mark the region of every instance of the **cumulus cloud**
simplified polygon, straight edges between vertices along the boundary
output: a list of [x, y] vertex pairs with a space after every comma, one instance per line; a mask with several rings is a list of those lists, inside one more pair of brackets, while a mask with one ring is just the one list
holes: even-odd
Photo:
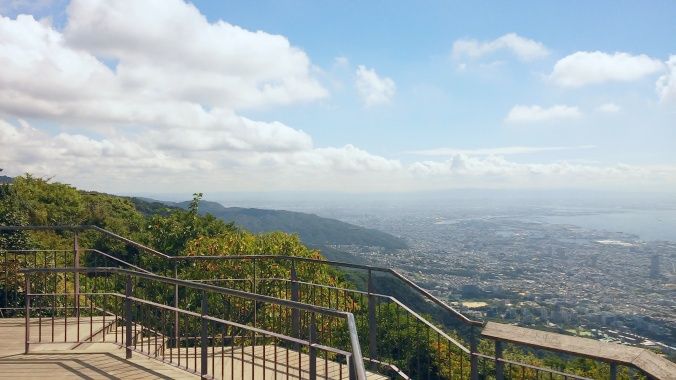
[[598, 111], [606, 113], [616, 113], [620, 111], [621, 107], [616, 104], [612, 103], [607, 103], [600, 105], [597, 109]]
[[291, 45], [285, 37], [261, 32], [252, 32], [224, 22], [209, 23], [194, 6], [178, 0], [153, 2], [91, 1], [74, 0], [69, 7], [65, 31], [58, 30], [45, 21], [39, 21], [28, 15], [20, 15], [15, 19], [0, 17], [0, 111], [20, 117], [35, 117], [81, 125], [89, 129], [129, 128], [146, 130], [148, 135], [161, 139], [166, 147], [201, 150], [216, 149], [287, 151], [312, 148], [310, 135], [277, 122], [254, 121], [237, 115], [238, 109], [302, 102], [327, 96], [326, 90], [311, 76], [312, 67], [305, 53]]
[[[469, 186], [525, 186], [541, 178], [545, 186], [567, 185], [580, 178], [589, 186], [641, 178], [643, 183], [659, 188], [676, 177], [672, 167], [590, 166], [569, 163], [525, 164], [508, 161], [504, 156], [532, 151], [538, 148], [516, 147], [489, 149], [480, 154], [464, 151], [451, 152], [441, 159], [408, 163], [377, 155], [349, 144], [341, 147], [315, 147], [310, 134], [278, 121], [255, 120], [242, 115], [245, 111], [324, 99], [329, 94], [313, 75], [316, 71], [307, 55], [282, 36], [250, 31], [223, 21], [208, 21], [194, 6], [179, 0], [131, 1], [72, 0], [63, 30], [26, 14], [13, 19], [0, 16], [0, 165], [9, 176], [27, 172], [48, 176], [86, 188], [116, 192], [185, 191], [248, 190], [414, 190]], [[367, 107], [386, 103], [397, 93], [393, 79], [379, 76], [372, 68], [357, 67], [357, 89]], [[520, 118], [526, 113], [580, 116], [576, 107], [561, 106], [547, 108], [517, 106], [525, 109]], [[501, 41], [522, 58], [535, 57], [509, 37]], [[672, 86], [670, 76], [658, 90]], [[551, 119], [540, 115], [535, 120]]]
[[389, 103], [396, 93], [396, 84], [391, 78], [379, 76], [374, 69], [369, 69], [362, 65], [359, 65], [356, 71], [356, 79], [355, 84], [359, 94], [365, 106], [370, 107]]
[[80, 48], [99, 56], [119, 60], [116, 70], [124, 83], [131, 87], [140, 86], [148, 90], [161, 90], [163, 95], [213, 106], [248, 107], [311, 100], [327, 96], [326, 92], [310, 74], [310, 60], [303, 51], [291, 45], [287, 38], [259, 31], [253, 32], [223, 21], [210, 23], [193, 5], [179, 0], [123, 1], [94, 0], [90, 1], [73, 1], [68, 8], [68, 22], [64, 34], [70, 46]]
[[[31, 115], [67, 116], [135, 122], [137, 118], [150, 119], [152, 113], [163, 115], [178, 103], [183, 103], [235, 109], [293, 103], [322, 98], [328, 93], [311, 75], [311, 65], [305, 53], [289, 44], [286, 38], [261, 32], [251, 32], [223, 22], [210, 24], [194, 7], [177, 0], [160, 2], [154, 5], [149, 2], [104, 2], [75, 0], [68, 7], [68, 23], [64, 33], [28, 15], [19, 15], [16, 20], [0, 17], [0, 41], [3, 46], [0, 56], [0, 84], [0, 109]], [[102, 58], [116, 63], [114, 68], [107, 67]], [[166, 109], [158, 109], [161, 104], [167, 104]]]
[[505, 122], [517, 124], [524, 123], [539, 123], [562, 120], [570, 120], [579, 118], [582, 114], [577, 107], [564, 105], [555, 105], [551, 107], [545, 108], [538, 105], [524, 106], [526, 105], [515, 105], [509, 112], [505, 119]]
[[660, 60], [652, 58], [646, 55], [632, 55], [627, 53], [619, 52], [613, 54], [597, 51], [590, 52], [580, 51], [558, 60], [548, 78], [555, 84], [566, 87], [577, 87], [608, 82], [624, 82], [635, 81], [663, 70], [664, 65]]
[[474, 39], [460, 39], [455, 41], [453, 45], [452, 55], [456, 58], [468, 57], [474, 59], [489, 55], [502, 50], [507, 50], [523, 61], [530, 61], [546, 57], [549, 53], [548, 49], [541, 43], [534, 40], [522, 37], [514, 33], [508, 33], [491, 41], [481, 42]]
[[656, 89], [660, 99], [662, 103], [672, 102], [676, 102], [676, 55], [671, 55], [666, 64], [667, 69], [665, 74], [659, 77], [656, 83]]

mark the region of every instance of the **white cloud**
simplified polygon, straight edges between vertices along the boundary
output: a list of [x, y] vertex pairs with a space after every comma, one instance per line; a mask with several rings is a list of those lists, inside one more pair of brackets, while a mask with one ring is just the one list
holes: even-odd
[[344, 56], [339, 56], [334, 58], [334, 65], [335, 67], [344, 68], [349, 66], [350, 64], [350, 62], [348, 58]]
[[505, 119], [505, 122], [512, 123], [540, 123], [561, 120], [570, 120], [579, 118], [582, 114], [577, 107], [564, 105], [555, 105], [548, 108], [544, 108], [538, 105], [527, 106], [521, 105], [515, 105], [509, 112]]
[[[501, 156], [562, 148], [513, 147], [453, 152], [452, 158], [408, 163], [378, 155], [348, 144], [341, 147], [315, 147], [311, 135], [280, 122], [256, 120], [242, 116], [242, 110], [306, 102], [324, 98], [329, 95], [315, 77], [316, 71], [306, 54], [282, 36], [249, 31], [223, 21], [209, 22], [195, 7], [178, 0], [143, 2], [73, 0], [67, 11], [66, 28], [62, 30], [25, 14], [14, 19], [0, 17], [0, 116], [0, 164], [10, 176], [30, 172], [91, 189], [114, 192], [164, 192], [280, 190], [284, 189], [378, 191], [409, 190], [471, 186], [503, 187], [518, 186], [568, 186], [574, 182], [594, 186], [631, 182], [653, 187], [676, 186], [673, 167], [594, 166], [569, 163], [525, 164], [508, 161]], [[397, 93], [394, 81], [362, 66], [357, 69], [357, 87], [367, 106], [386, 103]], [[558, 106], [547, 109], [518, 106], [537, 114], [551, 114], [580, 116], [576, 107]], [[532, 57], [522, 48], [510, 47], [523, 58]], [[550, 117], [536, 116], [539, 121]]]
[[[0, 68], [0, 110], [28, 116], [45, 116], [119, 122], [169, 122], [183, 114], [183, 109], [203, 106], [233, 110], [246, 107], [293, 103], [322, 98], [328, 94], [311, 75], [311, 65], [303, 52], [291, 46], [284, 37], [249, 31], [221, 22], [210, 24], [191, 6], [176, 0], [163, 2], [155, 7], [146, 2], [121, 2], [73, 1], [69, 8], [69, 18], [65, 34], [26, 15], [18, 16], [16, 20], [0, 16]], [[99, 54], [118, 63], [113, 70], [97, 58]], [[148, 27], [142, 34], [138, 27]]]
[[541, 43], [533, 40], [522, 37], [514, 33], [509, 33], [489, 42], [480, 42], [474, 39], [462, 39], [454, 41], [452, 54], [456, 58], [466, 57], [476, 59], [496, 52], [502, 50], [508, 50], [521, 60], [525, 61], [529, 61], [546, 57], [549, 53], [548, 49]]
[[656, 83], [656, 89], [660, 98], [661, 102], [665, 103], [670, 102], [676, 102], [676, 55], [671, 55], [669, 59], [666, 63], [667, 71], [666, 73], [659, 77]]
[[68, 9], [68, 22], [64, 34], [70, 46], [87, 50], [99, 56], [118, 59], [117, 71], [121, 81], [132, 89], [140, 85], [145, 90], [161, 90], [163, 95], [211, 106], [248, 107], [312, 100], [326, 96], [326, 92], [310, 74], [311, 65], [308, 56], [301, 50], [292, 46], [284, 36], [270, 34], [260, 31], [252, 32], [223, 21], [210, 23], [193, 5], [178, 0], [122, 1], [90, 0], [72, 1]]
[[583, 145], [579, 146], [564, 146], [542, 147], [513, 146], [494, 148], [468, 149], [446, 148], [440, 148], [423, 150], [411, 151], [407, 153], [426, 156], [454, 156], [458, 155], [477, 156], [500, 155], [500, 156], [509, 155], [529, 154], [555, 151], [576, 150], [596, 148], [594, 145]]
[[[302, 102], [326, 96], [326, 92], [311, 75], [311, 65], [305, 53], [290, 45], [286, 38], [261, 32], [251, 32], [223, 22], [209, 23], [193, 6], [178, 0], [157, 2], [86, 1], [76, 0], [69, 5], [66, 32], [59, 32], [47, 22], [39, 21], [28, 15], [21, 15], [14, 19], [0, 16], [0, 112], [21, 117], [37, 117], [66, 123], [101, 132], [128, 128], [163, 142], [164, 147], [200, 150], [218, 149], [287, 151], [312, 148], [310, 135], [277, 122], [253, 121], [238, 115], [237, 110], [242, 108]], [[101, 57], [116, 63], [114, 69], [105, 64]]]
[[359, 94], [365, 106], [370, 107], [389, 103], [396, 93], [396, 87], [395, 83], [391, 78], [379, 76], [374, 69], [369, 69], [362, 65], [359, 65], [356, 71], [356, 81], [355, 83]]
[[27, 171], [37, 175], [48, 176], [89, 189], [118, 192], [182, 192], [191, 193], [197, 185], [200, 191], [256, 191], [287, 190], [396, 191], [441, 189], [458, 187], [519, 188], [595, 188], [612, 187], [631, 183], [643, 189], [676, 188], [676, 166], [597, 165], [571, 162], [558, 162], [539, 164], [514, 162], [504, 159], [505, 155], [579, 147], [509, 147], [453, 153], [448, 159], [416, 161], [409, 164], [375, 155], [351, 145], [335, 148], [311, 148], [292, 151], [260, 151], [215, 150], [193, 151], [165, 149], [161, 143], [145, 136], [113, 137], [97, 139], [77, 134], [62, 132], [52, 136], [23, 122], [14, 125], [0, 119], [0, 162], [8, 175], [17, 175]]
[[652, 74], [659, 72], [664, 66], [661, 61], [645, 55], [635, 55], [619, 52], [612, 54], [596, 51], [592, 52], [580, 51], [567, 56], [559, 60], [555, 65], [549, 79], [557, 85], [567, 87], [577, 87], [592, 84], [596, 84], [608, 82], [625, 82], [638, 80]]
[[620, 111], [621, 107], [616, 104], [612, 103], [607, 103], [600, 105], [597, 109], [598, 111], [606, 113], [616, 113]]

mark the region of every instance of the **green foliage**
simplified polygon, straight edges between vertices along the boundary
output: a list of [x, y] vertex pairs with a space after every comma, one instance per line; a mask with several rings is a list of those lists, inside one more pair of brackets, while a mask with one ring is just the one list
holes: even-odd
[[[28, 217], [22, 211], [13, 187], [7, 184], [0, 184], [0, 225], [10, 225], [23, 226], [29, 223]], [[22, 231], [8, 232], [0, 234], [0, 250], [20, 249], [29, 245], [29, 238], [27, 233]]]
[[[381, 231], [361, 227], [335, 220], [311, 214], [288, 211], [232, 207], [227, 208], [215, 202], [201, 201], [199, 206], [202, 214], [209, 213], [224, 221], [231, 221], [240, 226], [255, 233], [276, 231], [291, 233], [297, 233], [305, 244], [314, 245], [350, 245], [377, 246], [389, 249], [395, 249], [406, 248], [406, 243], [399, 238]], [[175, 203], [175, 205], [184, 208], [190, 208], [189, 202]]]
[[21, 177], [15, 177], [11, 185], [4, 185], [13, 188], [9, 195], [26, 217], [29, 225], [71, 225], [80, 224], [85, 221], [85, 205], [80, 192], [71, 186], [56, 182], [52, 183], [49, 179], [37, 178], [27, 174]]
[[204, 216], [200, 216], [198, 212], [199, 201], [203, 195], [200, 193], [195, 193], [187, 212], [179, 209], [174, 210], [165, 216], [161, 215], [151, 216], [148, 225], [148, 243], [156, 249], [162, 252], [175, 255], [182, 254], [185, 249], [188, 242], [199, 237], [205, 237], [214, 236], [223, 233], [237, 231], [233, 223], [227, 224], [208, 214]]

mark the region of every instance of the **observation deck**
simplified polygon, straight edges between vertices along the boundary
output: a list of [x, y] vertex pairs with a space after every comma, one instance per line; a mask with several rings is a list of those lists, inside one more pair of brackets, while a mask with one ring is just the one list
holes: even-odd
[[[171, 256], [95, 226], [62, 226], [0, 227], [0, 234], [21, 230], [48, 230], [72, 238], [72, 249], [0, 250], [0, 378], [108, 378], [299, 379], [569, 379], [676, 379], [676, 364], [648, 350], [468, 318], [394, 269], [276, 254], [250, 256]], [[81, 234], [96, 235], [134, 249], [136, 260], [125, 261], [116, 253], [80, 246]], [[365, 280], [364, 289], [319, 281], [319, 267]], [[376, 283], [385, 279], [398, 282], [406, 294], [377, 294]], [[238, 277], [222, 278], [210, 270], [215, 263], [238, 268]], [[565, 365], [575, 360], [587, 360], [583, 369]], [[557, 358], [562, 365], [548, 366], [543, 358]], [[272, 266], [278, 270], [275, 277], [264, 276]], [[411, 304], [412, 294], [419, 298]]]

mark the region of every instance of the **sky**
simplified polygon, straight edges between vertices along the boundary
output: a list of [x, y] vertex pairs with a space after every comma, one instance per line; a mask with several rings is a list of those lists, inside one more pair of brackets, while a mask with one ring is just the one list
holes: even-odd
[[118, 193], [267, 192], [287, 191], [374, 192], [442, 191], [446, 189], [572, 189], [676, 192], [676, 1], [467, 2], [333, 1], [234, 1], [0, 0], [0, 168], [10, 177], [27, 172], [87, 189]]

